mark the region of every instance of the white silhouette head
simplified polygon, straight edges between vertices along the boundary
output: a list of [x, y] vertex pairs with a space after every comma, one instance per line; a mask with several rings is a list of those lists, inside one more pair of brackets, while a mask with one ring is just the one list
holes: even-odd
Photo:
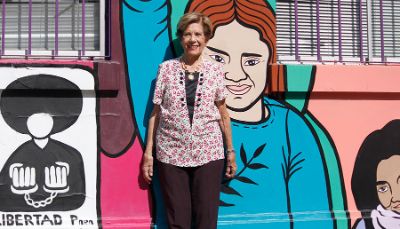
[[50, 114], [46, 113], [36, 113], [32, 115], [27, 119], [27, 126], [30, 133], [35, 139], [43, 139], [48, 137], [52, 130], [54, 122], [52, 117]]

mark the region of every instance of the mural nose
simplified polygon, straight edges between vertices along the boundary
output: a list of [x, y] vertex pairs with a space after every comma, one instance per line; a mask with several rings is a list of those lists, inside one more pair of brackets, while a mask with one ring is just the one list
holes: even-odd
[[241, 71], [237, 71], [239, 72], [225, 72], [225, 79], [230, 80], [228, 81], [238, 82], [246, 79], [247, 77], [248, 76]]
[[225, 71], [225, 77], [226, 79], [231, 81], [238, 82], [246, 79], [247, 77], [247, 76], [246, 72], [244, 72], [241, 65], [240, 60], [234, 59], [224, 66]]
[[396, 187], [396, 184], [394, 188], [393, 186], [392, 197], [392, 203], [395, 203], [395, 205], [399, 205], [400, 203], [400, 187], [398, 184]]

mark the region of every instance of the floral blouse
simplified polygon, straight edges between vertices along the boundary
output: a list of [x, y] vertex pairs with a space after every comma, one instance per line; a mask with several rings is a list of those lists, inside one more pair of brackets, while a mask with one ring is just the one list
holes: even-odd
[[156, 143], [157, 159], [161, 162], [183, 167], [193, 167], [202, 165], [212, 161], [224, 158], [224, 153], [222, 135], [219, 124], [220, 114], [215, 102], [225, 99], [227, 95], [224, 83], [224, 72], [221, 65], [207, 60], [203, 60], [198, 80], [198, 84], [195, 96], [195, 104], [192, 125], [190, 121], [186, 98], [184, 71], [178, 58], [162, 62], [159, 67], [153, 100], [154, 104], [160, 105], [161, 110], [156, 135]]

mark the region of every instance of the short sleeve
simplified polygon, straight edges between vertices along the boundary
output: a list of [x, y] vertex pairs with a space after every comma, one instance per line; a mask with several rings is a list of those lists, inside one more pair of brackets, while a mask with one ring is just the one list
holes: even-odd
[[221, 65], [219, 65], [217, 70], [216, 73], [217, 74], [216, 78], [217, 82], [217, 86], [215, 98], [215, 101], [220, 101], [226, 98], [228, 94], [227, 93], [225, 85], [224, 74], [223, 66]]
[[153, 103], [159, 105], [162, 103], [162, 99], [163, 97], [165, 84], [163, 75], [164, 75], [162, 64], [160, 64], [159, 67], [157, 74], [157, 77], [154, 92], [153, 99]]

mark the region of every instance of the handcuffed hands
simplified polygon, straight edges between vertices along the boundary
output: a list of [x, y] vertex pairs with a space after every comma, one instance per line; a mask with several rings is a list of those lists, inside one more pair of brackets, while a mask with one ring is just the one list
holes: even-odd
[[14, 194], [18, 194], [20, 195], [32, 193], [36, 192], [38, 190], [38, 186], [36, 182], [36, 169], [33, 167], [26, 166], [21, 163], [15, 163], [10, 166], [9, 171], [9, 175], [12, 181], [11, 188], [11, 189]]
[[[12, 192], [19, 195], [34, 193], [39, 189], [38, 185], [36, 179], [37, 179], [36, 175], [37, 171], [34, 167], [25, 166], [24, 164], [20, 163], [15, 163], [10, 166], [9, 171], [9, 175], [12, 181], [11, 188]], [[55, 162], [55, 165], [48, 166], [44, 168], [45, 185], [43, 186], [43, 190], [49, 193], [55, 192], [60, 193], [64, 193], [69, 191], [68, 178], [70, 168], [68, 164], [64, 162]]]
[[60, 193], [65, 193], [69, 191], [68, 178], [70, 168], [68, 164], [64, 162], [55, 162], [56, 165], [45, 167], [45, 185], [44, 190], [49, 193], [55, 192]]

